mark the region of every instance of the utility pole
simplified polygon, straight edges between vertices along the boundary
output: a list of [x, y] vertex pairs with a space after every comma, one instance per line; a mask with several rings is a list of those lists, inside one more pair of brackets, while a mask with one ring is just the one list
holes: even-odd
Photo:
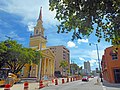
[[90, 43], [89, 44], [89, 45], [94, 44], [92, 45], [96, 45], [97, 52], [98, 60], [99, 67], [100, 73], [101, 82], [103, 82], [102, 77], [102, 73], [100, 63], [99, 53], [98, 44]]
[[97, 52], [98, 60], [100, 73], [101, 82], [103, 82], [102, 77], [102, 73], [100, 63], [99, 52], [98, 48], [98, 44], [96, 44]]
[[72, 75], [73, 77], [73, 73], [74, 61], [71, 60], [71, 62], [72, 66], [71, 64]]

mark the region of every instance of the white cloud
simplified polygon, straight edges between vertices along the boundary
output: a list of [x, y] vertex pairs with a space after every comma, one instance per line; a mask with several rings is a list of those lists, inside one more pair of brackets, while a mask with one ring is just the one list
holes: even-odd
[[55, 24], [59, 22], [58, 21], [54, 19], [55, 13], [55, 11], [53, 11], [53, 12], [49, 10], [49, 0], [12, 0], [8, 1], [6, 0], [7, 1], [2, 0], [4, 1], [0, 1], [6, 5], [7, 6], [1, 6], [0, 8], [5, 11], [11, 13], [18, 15], [24, 18], [22, 19], [24, 20], [20, 21], [27, 25], [31, 22], [36, 22], [39, 16], [40, 11], [40, 7], [42, 6], [42, 10], [43, 24], [53, 25], [57, 25]]
[[78, 39], [78, 44], [83, 43], [81, 42], [85, 43], [88, 43], [88, 39]]
[[[98, 57], [97, 50], [91, 50], [93, 51], [89, 51], [88, 53], [90, 57], [90, 58], [94, 59], [98, 59]], [[104, 55], [104, 50], [100, 50], [98, 51], [99, 53], [99, 57], [101, 61], [102, 58], [103, 53]]]
[[90, 62], [90, 65], [91, 67], [95, 65], [98, 66], [98, 65], [97, 61], [93, 59], [93, 60], [88, 61]]
[[67, 44], [68, 47], [73, 47], [77, 48], [77, 47], [75, 43], [71, 41], [68, 41]]
[[81, 57], [78, 58], [82, 61], [85, 61], [85, 59]]
[[29, 31], [33, 32], [34, 30], [35, 24], [33, 22], [29, 22], [28, 25], [28, 31]]

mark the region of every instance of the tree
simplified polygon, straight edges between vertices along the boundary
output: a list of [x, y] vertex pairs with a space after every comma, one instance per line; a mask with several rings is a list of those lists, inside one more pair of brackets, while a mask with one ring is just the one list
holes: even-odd
[[[49, 3], [50, 8], [48, 8], [52, 11], [56, 10], [56, 14], [55, 18], [61, 22], [60, 25], [56, 26], [58, 27], [58, 33], [64, 33], [73, 32], [72, 40], [80, 38], [80, 39], [84, 38], [88, 38], [89, 37], [91, 33], [95, 32], [95, 36], [99, 37], [98, 38], [98, 42], [100, 42], [101, 38], [103, 38], [108, 42], [112, 42], [113, 45], [120, 45], [120, 0], [49, 0], [50, 5]], [[97, 28], [94, 28], [95, 27]]]
[[60, 63], [59, 67], [62, 67], [62, 71], [65, 70], [65, 73], [68, 65], [68, 62], [64, 60], [63, 59]]
[[0, 45], [0, 68], [2, 68], [5, 64], [5, 60], [3, 60], [5, 57], [6, 52], [7, 48], [7, 46], [6, 48], [3, 42], [1, 42]]
[[7, 40], [2, 42], [1, 41], [0, 46], [2, 46], [4, 47], [1, 47], [0, 52], [0, 56], [2, 56], [0, 59], [0, 64], [3, 63], [9, 68], [10, 68], [12, 73], [17, 74], [22, 68], [26, 63], [32, 63], [32, 62], [36, 63], [38, 62], [37, 55], [37, 54], [41, 52], [37, 52], [29, 48], [25, 48], [21, 46], [23, 45], [17, 43], [16, 41], [11, 40]]
[[77, 64], [73, 63], [74, 64], [70, 64], [71, 72], [72, 74], [76, 74], [74, 73], [77, 72], [81, 69], [80, 68]]

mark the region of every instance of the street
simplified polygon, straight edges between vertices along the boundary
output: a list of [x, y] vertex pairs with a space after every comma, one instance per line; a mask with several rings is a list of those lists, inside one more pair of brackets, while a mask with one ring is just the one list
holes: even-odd
[[[29, 87], [28, 90], [120, 90], [120, 84], [113, 84], [107, 83], [105, 80], [103, 83], [99, 82], [101, 83], [97, 83], [97, 78], [90, 78], [88, 82], [83, 81], [85, 82], [83, 82], [80, 80], [75, 81], [67, 83], [62, 84], [61, 81], [61, 79], [58, 79], [58, 83], [60, 84], [56, 85], [52, 84], [54, 83], [49, 83], [48, 86], [45, 87], [41, 89], [39, 89], [39, 83], [37, 83], [33, 81], [29, 83]], [[24, 86], [23, 83], [17, 83], [19, 84], [14, 84], [14, 86], [9, 89], [11, 90], [24, 90]], [[4, 90], [4, 88], [0, 88], [0, 90]]]
[[87, 82], [83, 82], [80, 80], [67, 83], [56, 86], [52, 86], [46, 87], [40, 90], [103, 90], [103, 88], [101, 84], [95, 84], [97, 83], [97, 79], [96, 78], [94, 79], [89, 78], [91, 79]]

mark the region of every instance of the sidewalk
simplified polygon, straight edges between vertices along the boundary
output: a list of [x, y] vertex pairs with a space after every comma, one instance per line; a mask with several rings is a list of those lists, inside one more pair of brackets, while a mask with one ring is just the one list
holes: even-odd
[[102, 85], [106, 87], [113, 87], [120, 88], [120, 83], [110, 83], [105, 80], [103, 80]]

